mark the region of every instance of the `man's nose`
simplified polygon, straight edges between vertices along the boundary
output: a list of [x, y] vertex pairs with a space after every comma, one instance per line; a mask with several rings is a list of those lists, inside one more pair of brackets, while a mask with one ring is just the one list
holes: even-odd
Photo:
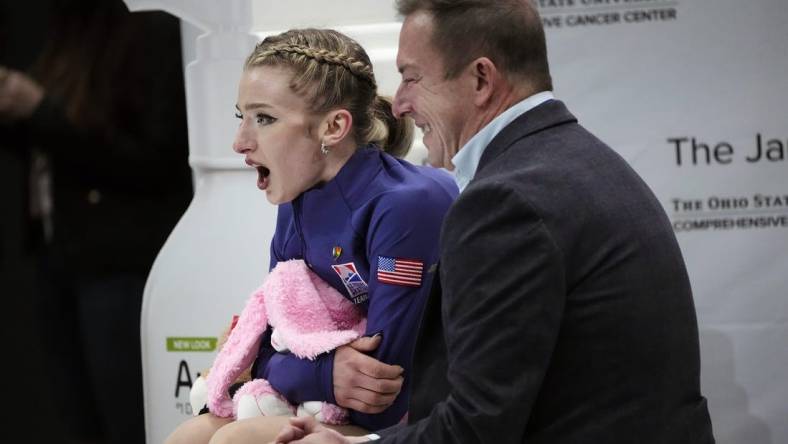
[[400, 86], [397, 91], [392, 102], [392, 112], [395, 117], [400, 118], [411, 112], [411, 108], [403, 93]]

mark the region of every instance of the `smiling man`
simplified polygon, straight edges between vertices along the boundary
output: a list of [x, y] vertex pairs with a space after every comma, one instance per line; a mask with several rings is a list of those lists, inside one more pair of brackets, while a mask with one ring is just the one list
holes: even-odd
[[[405, 19], [401, 30], [397, 63], [403, 78], [392, 107], [396, 115], [410, 115], [422, 129], [431, 164], [455, 171], [461, 194], [450, 209], [442, 227], [439, 270], [421, 323], [414, 364], [413, 387], [407, 423], [366, 438], [389, 443], [714, 443], [706, 401], [700, 392], [698, 331], [691, 290], [682, 255], [663, 208], [645, 183], [616, 152], [583, 128], [560, 100], [554, 99], [541, 20], [533, 4], [526, 0], [401, 0], [396, 4]], [[309, 420], [295, 419], [280, 436], [280, 442], [349, 442]]]

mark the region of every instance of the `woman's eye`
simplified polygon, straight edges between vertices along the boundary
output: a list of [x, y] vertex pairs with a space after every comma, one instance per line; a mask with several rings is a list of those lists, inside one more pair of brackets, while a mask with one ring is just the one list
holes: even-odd
[[257, 118], [257, 123], [263, 125], [268, 125], [273, 123], [277, 120], [276, 119], [268, 115], [264, 114], [259, 114], [255, 117]]

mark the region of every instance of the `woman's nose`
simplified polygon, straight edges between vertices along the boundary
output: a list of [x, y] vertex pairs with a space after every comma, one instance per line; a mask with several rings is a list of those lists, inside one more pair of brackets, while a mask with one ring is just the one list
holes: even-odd
[[236, 153], [243, 154], [250, 151], [254, 149], [254, 139], [247, 134], [242, 125], [238, 129], [232, 147]]

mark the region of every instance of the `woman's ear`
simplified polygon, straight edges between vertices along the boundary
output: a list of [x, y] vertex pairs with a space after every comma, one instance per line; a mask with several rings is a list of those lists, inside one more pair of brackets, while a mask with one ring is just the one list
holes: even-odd
[[337, 109], [329, 111], [326, 115], [321, 126], [321, 142], [328, 146], [336, 145], [345, 139], [351, 131], [353, 121], [352, 116], [348, 110], [344, 109]]

